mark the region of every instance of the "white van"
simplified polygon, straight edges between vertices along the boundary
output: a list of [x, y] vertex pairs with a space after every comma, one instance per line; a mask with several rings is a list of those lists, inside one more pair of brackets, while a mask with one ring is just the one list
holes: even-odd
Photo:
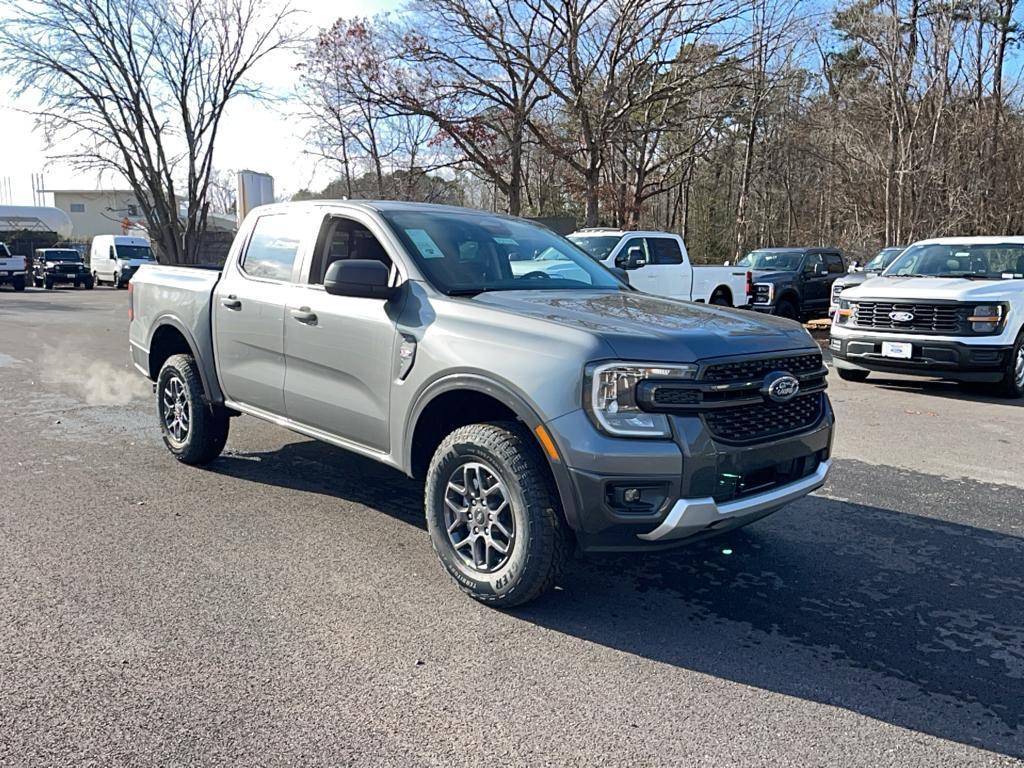
[[140, 265], [156, 262], [149, 241], [144, 238], [127, 236], [101, 235], [93, 239], [90, 252], [90, 267], [95, 284], [108, 283], [118, 288], [127, 287], [128, 282]]

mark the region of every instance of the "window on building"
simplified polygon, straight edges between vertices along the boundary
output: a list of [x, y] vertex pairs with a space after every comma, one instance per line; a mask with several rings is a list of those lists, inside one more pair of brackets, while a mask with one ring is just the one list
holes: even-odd
[[84, 203], [71, 203], [69, 207], [71, 213], [85, 213], [86, 209]]
[[128, 215], [133, 216], [138, 216], [138, 206], [133, 204], [128, 204]]

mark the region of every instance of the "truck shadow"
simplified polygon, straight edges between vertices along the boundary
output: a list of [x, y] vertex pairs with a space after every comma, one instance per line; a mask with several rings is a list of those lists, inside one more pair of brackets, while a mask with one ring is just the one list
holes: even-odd
[[1024, 399], [1014, 399], [997, 397], [987, 393], [983, 385], [966, 385], [936, 380], [916, 380], [900, 378], [886, 378], [884, 374], [873, 373], [864, 386], [873, 385], [883, 390], [899, 391], [933, 396], [951, 400], [975, 402], [1014, 407], [1024, 407]]
[[[1024, 539], [893, 510], [813, 496], [742, 531], [682, 549], [654, 555], [613, 555], [576, 559], [553, 595], [512, 612], [517, 618], [574, 637], [673, 666], [762, 689], [846, 709], [900, 727], [1018, 757], [1024, 755]], [[263, 483], [334, 495], [423, 528], [422, 485], [371, 461], [322, 444], [302, 441], [259, 456], [262, 461], [231, 454], [212, 464], [211, 470]], [[644, 691], [634, 691], [643, 711], [667, 706], [663, 717], [673, 717], [670, 702], [643, 702]]]

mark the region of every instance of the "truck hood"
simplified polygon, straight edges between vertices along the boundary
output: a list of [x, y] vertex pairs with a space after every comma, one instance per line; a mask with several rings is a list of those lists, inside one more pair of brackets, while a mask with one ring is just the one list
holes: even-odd
[[796, 273], [795, 271], [762, 271], [754, 270], [752, 278], [754, 282], [766, 282], [791, 281]]
[[791, 321], [754, 312], [680, 301], [637, 292], [547, 291], [507, 291], [480, 294], [472, 300], [487, 306], [592, 333], [608, 344], [619, 357], [630, 360], [689, 362], [719, 356], [762, 353], [809, 348], [817, 349], [817, 345], [803, 327]]
[[900, 299], [923, 300], [980, 301], [1006, 299], [1008, 295], [1017, 295], [1024, 294], [1024, 280], [973, 280], [953, 278], [904, 277], [883, 277], [870, 280], [845, 292], [843, 298], [852, 300], [863, 299]]

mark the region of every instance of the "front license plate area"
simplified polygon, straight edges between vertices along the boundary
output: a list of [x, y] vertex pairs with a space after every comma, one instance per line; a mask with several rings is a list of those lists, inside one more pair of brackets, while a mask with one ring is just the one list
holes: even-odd
[[912, 344], [904, 342], [882, 342], [882, 355], [885, 357], [901, 359], [911, 359], [913, 350]]

